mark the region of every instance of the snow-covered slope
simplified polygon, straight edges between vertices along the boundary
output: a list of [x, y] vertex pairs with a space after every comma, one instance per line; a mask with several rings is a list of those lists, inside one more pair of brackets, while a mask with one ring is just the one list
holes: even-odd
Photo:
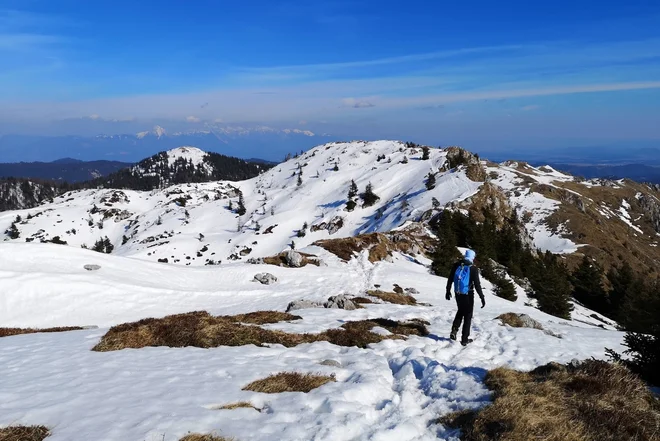
[[[113, 243], [117, 254], [156, 261], [167, 258], [169, 263], [203, 265], [210, 260], [217, 262], [235, 258], [272, 255], [286, 249], [293, 240], [298, 248], [328, 237], [345, 237], [375, 231], [388, 231], [431, 210], [434, 197], [441, 206], [472, 196], [483, 184], [469, 180], [463, 171], [441, 171], [446, 161], [446, 151], [433, 149], [428, 161], [421, 160], [421, 149], [408, 149], [400, 142], [381, 141], [331, 144], [320, 146], [247, 181], [182, 184], [151, 192], [104, 190], [88, 190], [69, 193], [35, 210], [0, 214], [0, 228], [7, 228], [18, 214], [24, 220], [16, 226], [20, 231], [19, 241], [32, 240], [51, 240], [55, 235], [73, 246], [91, 246], [99, 239], [107, 236]], [[357, 208], [352, 212], [345, 211], [348, 189], [352, 179], [362, 192], [370, 182], [381, 200], [371, 208]], [[438, 172], [436, 188], [427, 192], [424, 178], [430, 172]], [[324, 223], [337, 223], [340, 217], [343, 226], [331, 235], [327, 229], [313, 230]], [[245, 196], [246, 215], [240, 216], [235, 213], [240, 192]], [[298, 237], [298, 232], [306, 222], [309, 228], [304, 237]], [[298, 171], [302, 169], [302, 185], [297, 185]], [[271, 227], [272, 233], [265, 233]]]
[[[436, 423], [437, 418], [452, 411], [480, 407], [490, 402], [490, 394], [482, 382], [487, 369], [503, 366], [526, 370], [550, 361], [567, 362], [574, 358], [604, 357], [604, 347], [621, 350], [622, 333], [574, 321], [559, 320], [532, 308], [495, 297], [486, 282], [487, 308], [476, 310], [473, 325], [475, 343], [465, 348], [447, 339], [456, 303], [445, 301], [442, 288], [447, 280], [430, 275], [427, 260], [415, 261], [397, 254], [391, 262], [370, 263], [365, 256], [345, 263], [315, 246], [304, 250], [321, 256], [328, 266], [292, 269], [238, 262], [211, 268], [181, 268], [50, 244], [0, 243], [0, 323], [10, 326], [99, 325], [101, 329], [0, 338], [2, 408], [0, 426], [8, 424], [42, 424], [52, 429], [51, 441], [80, 441], [99, 438], [110, 441], [176, 441], [188, 432], [213, 432], [242, 441], [289, 440], [457, 440], [457, 434]], [[418, 318], [430, 321], [430, 336], [384, 341], [365, 349], [340, 347], [324, 342], [285, 347], [149, 348], [102, 353], [90, 351], [110, 325], [148, 317], [203, 309], [215, 314], [230, 314], [270, 309], [283, 311], [289, 301], [299, 299], [322, 300], [340, 293], [359, 294], [377, 285], [389, 290], [395, 284], [418, 289], [417, 299], [432, 306], [369, 305], [359, 310], [308, 309], [296, 311], [303, 319], [269, 326], [291, 332], [315, 332], [338, 327], [346, 321], [383, 317], [398, 320]], [[335, 374], [337, 381], [310, 392], [268, 395], [240, 390], [249, 382], [283, 371]], [[504, 327], [494, 318], [504, 312], [525, 312], [542, 323], [554, 336], [538, 330]], [[255, 272], [271, 271], [280, 281], [267, 287], [251, 281]], [[247, 400], [260, 409], [216, 410], [221, 405]], [[99, 271], [84, 271], [84, 264], [99, 264]], [[324, 360], [336, 360], [342, 367], [320, 365]]]

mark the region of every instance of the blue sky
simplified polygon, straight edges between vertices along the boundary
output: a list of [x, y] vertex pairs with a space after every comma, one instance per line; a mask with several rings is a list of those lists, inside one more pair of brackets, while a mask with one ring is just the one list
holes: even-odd
[[158, 1], [0, 0], [0, 133], [89, 134], [93, 132], [120, 133], [147, 129], [156, 123], [177, 129], [202, 127], [207, 124], [263, 124], [280, 127], [304, 128], [361, 138], [388, 137], [440, 144], [511, 146], [660, 140], [660, 1], [480, 1], [460, 2], [407, 0], [299, 1], [255, 0], [231, 1]]

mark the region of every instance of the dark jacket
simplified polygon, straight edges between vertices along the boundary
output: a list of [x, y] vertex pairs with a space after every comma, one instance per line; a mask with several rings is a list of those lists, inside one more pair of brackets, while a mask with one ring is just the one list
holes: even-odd
[[484, 300], [484, 296], [481, 285], [480, 280], [479, 269], [475, 266], [470, 264], [470, 262], [463, 260], [455, 263], [452, 268], [450, 274], [447, 284], [447, 292], [450, 292], [454, 282], [455, 273], [461, 264], [470, 265], [469, 295], [474, 297], [474, 293], [476, 289], [476, 291], [481, 299]]

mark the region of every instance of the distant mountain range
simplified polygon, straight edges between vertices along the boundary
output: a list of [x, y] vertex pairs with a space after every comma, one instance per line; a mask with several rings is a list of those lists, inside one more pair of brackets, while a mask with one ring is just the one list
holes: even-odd
[[[643, 164], [609, 165], [592, 165], [552, 163], [550, 165], [559, 170], [588, 179], [596, 178], [615, 179], [627, 178], [636, 181], [660, 184], [660, 166], [651, 166]], [[534, 162], [533, 165], [544, 165], [540, 162]]]
[[98, 135], [93, 137], [63, 136], [0, 135], [0, 155], [4, 162], [54, 161], [64, 157], [87, 161], [94, 161], [100, 158], [124, 162], [135, 162], [158, 152], [168, 150], [185, 145], [194, 146], [209, 152], [214, 152], [243, 159], [259, 157], [269, 161], [281, 161], [287, 152], [293, 153], [308, 149], [323, 142], [333, 140], [327, 135], [319, 135], [310, 131], [298, 129], [278, 129], [265, 126], [249, 127], [213, 125], [203, 129], [169, 133], [164, 127], [156, 126], [151, 130], [132, 134]]
[[69, 158], [64, 158], [49, 162], [40, 162], [0, 163], [0, 178], [6, 178], [11, 177], [53, 181], [63, 181], [71, 183], [83, 182], [104, 176], [128, 167], [133, 164], [129, 163], [116, 161], [91, 161], [87, 162]]

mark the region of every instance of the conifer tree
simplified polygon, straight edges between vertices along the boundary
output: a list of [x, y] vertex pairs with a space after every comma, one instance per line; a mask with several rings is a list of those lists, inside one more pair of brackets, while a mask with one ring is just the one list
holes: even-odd
[[354, 180], [351, 180], [351, 183], [349, 187], [348, 195], [348, 199], [350, 200], [355, 198], [358, 194], [358, 188]]
[[436, 210], [440, 209], [441, 205], [437, 198], [433, 197], [432, 200], [432, 205], [433, 209], [437, 209]]
[[302, 184], [302, 170], [300, 170], [298, 174], [297, 181], [297, 186], [301, 186]]
[[339, 171], [339, 167], [337, 162], [336, 161], [333, 169], [335, 172]]
[[423, 146], [422, 149], [423, 153], [422, 156], [422, 160], [429, 160], [430, 158], [430, 148], [427, 146]]
[[238, 213], [240, 217], [241, 216], [245, 215], [246, 211], [245, 202], [244, 197], [242, 192], [239, 192], [239, 200], [238, 202], [237, 215]]
[[571, 277], [571, 282], [573, 286], [572, 296], [588, 308], [603, 314], [608, 314], [609, 307], [607, 295], [603, 286], [603, 273], [601, 269], [585, 255], [579, 267], [576, 268]]
[[426, 185], [427, 190], [431, 190], [435, 188], [436, 184], [436, 181], [435, 174], [434, 174], [430, 172], [429, 173], [427, 176]]
[[374, 205], [380, 198], [380, 197], [376, 195], [373, 191], [373, 187], [371, 183], [368, 183], [366, 187], [365, 192], [361, 195], [363, 202], [363, 207], [369, 207]]

